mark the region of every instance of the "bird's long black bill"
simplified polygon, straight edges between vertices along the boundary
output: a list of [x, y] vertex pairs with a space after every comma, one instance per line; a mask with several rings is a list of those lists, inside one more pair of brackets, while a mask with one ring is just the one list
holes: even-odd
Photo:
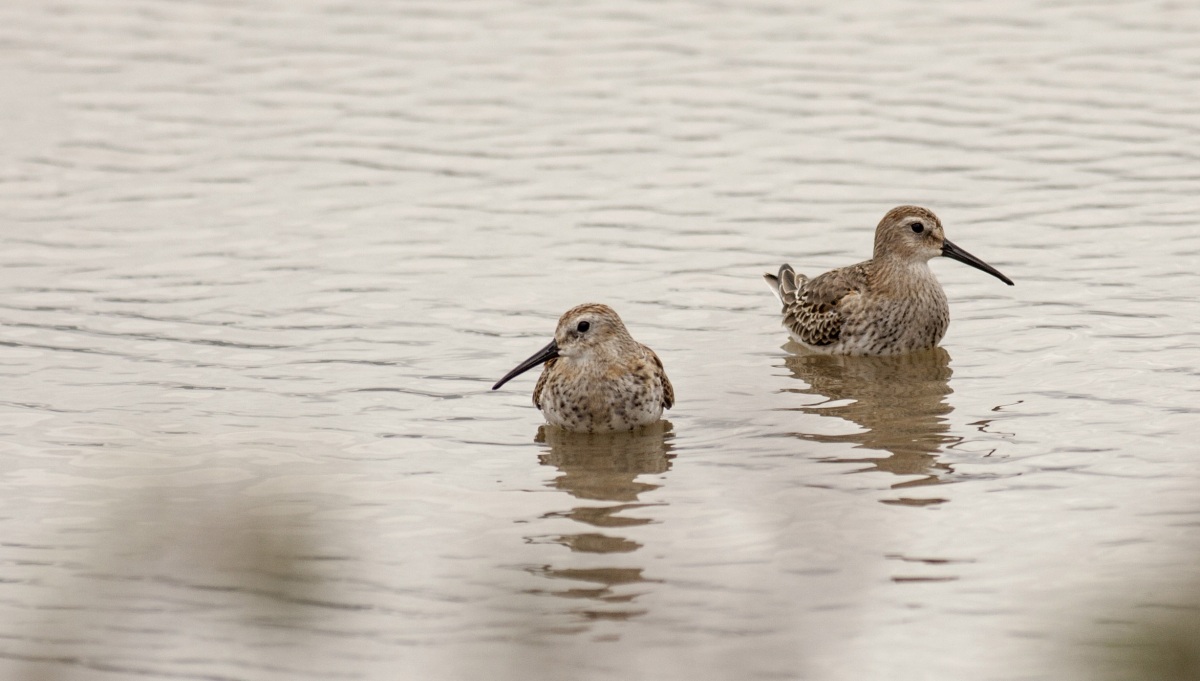
[[960, 248], [948, 240], [944, 240], [941, 255], [961, 262], [993, 275], [1010, 286], [1015, 285], [1012, 281], [1000, 272], [968, 252]]
[[556, 341], [552, 341], [536, 353], [521, 363], [502, 378], [492, 387], [492, 391], [498, 389], [507, 382], [513, 378], [531, 369], [559, 356], [559, 351]]

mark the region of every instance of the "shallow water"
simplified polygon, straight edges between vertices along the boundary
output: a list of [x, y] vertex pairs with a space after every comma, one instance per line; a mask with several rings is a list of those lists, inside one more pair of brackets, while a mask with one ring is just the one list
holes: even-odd
[[[1144, 677], [1123, 654], [1154, 651], [1144, 632], [1199, 612], [1200, 464], [1196, 463], [1200, 158], [1200, 10], [1188, 3], [1011, 2], [997, 9], [901, 2], [689, 4], [491, 2], [379, 4], [17, 0], [0, 6], [0, 209], [0, 441], [4, 495], [0, 499], [0, 667], [8, 678], [555, 678], [1079, 679]], [[878, 217], [899, 202], [934, 208], [954, 241], [1015, 279], [1015, 288], [949, 260], [932, 263], [950, 297], [952, 322], [941, 351], [890, 361], [806, 356], [788, 343], [762, 275], [785, 261], [810, 274], [866, 258]], [[608, 302], [664, 360], [678, 399], [661, 430], [606, 439], [545, 432], [530, 400], [533, 372], [492, 393], [490, 384], [548, 340], [559, 313], [582, 301]]]

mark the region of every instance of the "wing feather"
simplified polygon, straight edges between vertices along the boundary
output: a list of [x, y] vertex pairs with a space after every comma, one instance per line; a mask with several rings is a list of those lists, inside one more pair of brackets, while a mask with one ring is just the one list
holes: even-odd
[[797, 273], [787, 264], [781, 266], [777, 279], [779, 296], [783, 302], [784, 326], [788, 328], [797, 339], [810, 345], [819, 346], [831, 345], [839, 340], [845, 319], [844, 304], [848, 297], [857, 295], [866, 289], [870, 271], [870, 260], [859, 264], [830, 271], [811, 279]]
[[655, 372], [656, 377], [662, 385], [663, 393], [663, 405], [665, 409], [671, 409], [674, 402], [674, 394], [673, 387], [665, 371], [662, 361], [653, 350], [643, 345], [643, 346], [653, 360], [656, 367]]
[[551, 369], [557, 361], [557, 358], [552, 358], [546, 362], [533, 391], [533, 403], [538, 409], [542, 409], [541, 399], [541, 395], [547, 382], [547, 378], [551, 373]]

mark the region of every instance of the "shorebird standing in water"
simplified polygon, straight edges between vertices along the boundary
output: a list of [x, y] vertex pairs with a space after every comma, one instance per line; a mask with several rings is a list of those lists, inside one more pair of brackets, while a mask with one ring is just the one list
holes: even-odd
[[651, 349], [632, 339], [616, 312], [603, 304], [584, 304], [567, 311], [559, 320], [554, 340], [508, 373], [493, 386], [494, 391], [513, 378], [543, 363], [545, 367], [533, 391], [533, 403], [542, 410], [549, 424], [571, 431], [595, 432], [632, 430], [656, 422], [664, 410], [672, 407], [674, 400], [673, 388], [658, 357]]
[[965, 263], [1014, 285], [1006, 276], [945, 238], [940, 220], [929, 210], [914, 206], [901, 206], [888, 211], [876, 228], [873, 258], [851, 266], [835, 269], [810, 279], [784, 264], [777, 275], [763, 275], [783, 304], [783, 323], [793, 339], [812, 350], [832, 354], [855, 355], [894, 355], [935, 347], [945, 334], [949, 320], [948, 306], [944, 291], [927, 264], [934, 256], [943, 256]]

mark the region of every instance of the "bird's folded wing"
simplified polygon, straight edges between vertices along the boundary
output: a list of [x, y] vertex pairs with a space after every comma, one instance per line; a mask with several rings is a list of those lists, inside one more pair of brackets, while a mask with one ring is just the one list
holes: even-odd
[[657, 378], [661, 383], [663, 391], [663, 406], [667, 409], [672, 408], [674, 401], [674, 394], [673, 387], [665, 371], [662, 361], [650, 348], [643, 346], [653, 360], [656, 366], [655, 374]]
[[845, 319], [845, 307], [848, 297], [856, 296], [866, 288], [869, 271], [868, 262], [830, 271], [810, 280], [799, 280], [796, 291], [784, 301], [784, 325], [802, 342], [816, 346], [830, 345], [839, 340]]
[[552, 358], [546, 362], [533, 391], [533, 403], [538, 409], [542, 409], [541, 399], [541, 395], [547, 381], [547, 377], [552, 373], [551, 369], [557, 361], [557, 358]]

